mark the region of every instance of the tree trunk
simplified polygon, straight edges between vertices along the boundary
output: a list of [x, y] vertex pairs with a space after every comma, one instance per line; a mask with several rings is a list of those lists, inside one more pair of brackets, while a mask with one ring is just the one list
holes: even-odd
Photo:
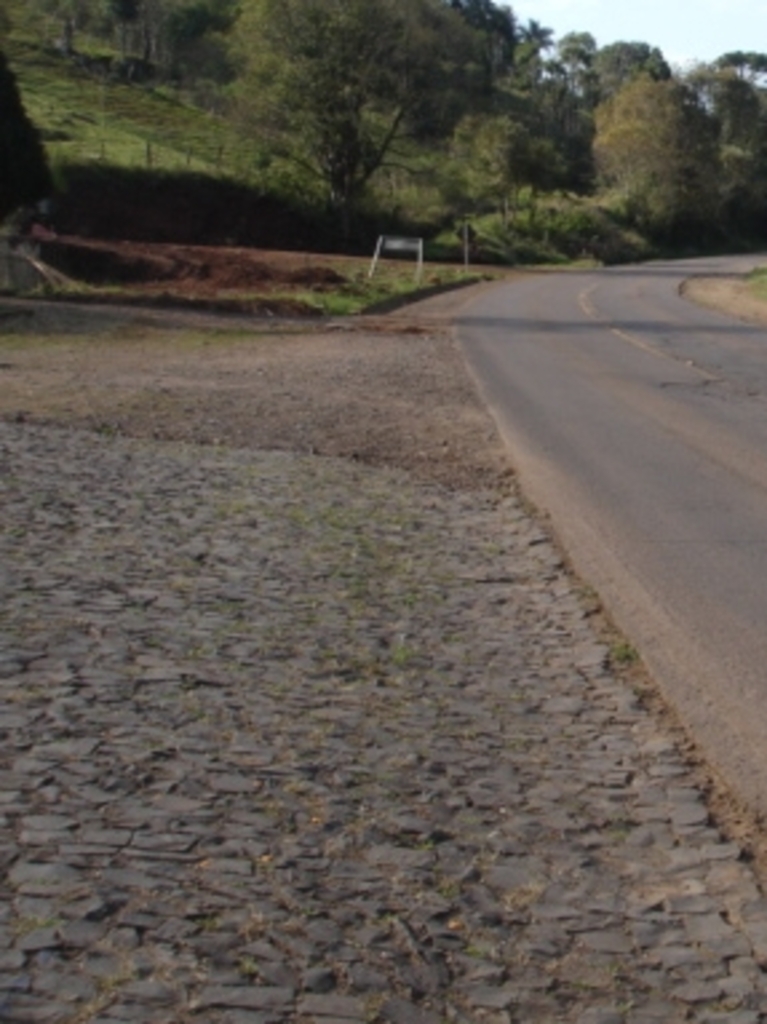
[[72, 56], [74, 49], [74, 19], [70, 16], [65, 16], [62, 27], [61, 49], [63, 54], [68, 57]]

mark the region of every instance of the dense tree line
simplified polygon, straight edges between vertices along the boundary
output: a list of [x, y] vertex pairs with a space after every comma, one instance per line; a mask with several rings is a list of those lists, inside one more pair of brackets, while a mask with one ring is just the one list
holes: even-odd
[[512, 9], [488, 0], [243, 0], [239, 21], [240, 75], [233, 94], [250, 130], [268, 135], [278, 153], [323, 181], [330, 200], [348, 212], [389, 164], [432, 176], [452, 207], [467, 212], [494, 209], [512, 226], [523, 196], [529, 208], [536, 194], [560, 192], [600, 196], [614, 214], [656, 240], [673, 243], [709, 241], [734, 234], [757, 237], [767, 232], [767, 57], [757, 53], [732, 53], [682, 74], [673, 72], [660, 50], [644, 42], [618, 42], [600, 48], [589, 33], [572, 33], [555, 42], [551, 31], [535, 21], [519, 22]]
[[767, 234], [767, 56], [756, 52], [731, 53], [682, 73], [672, 70], [657, 47], [629, 40], [600, 47], [590, 33], [570, 33], [557, 41], [543, 24], [519, 21], [512, 8], [491, 0], [29, 0], [56, 27], [60, 51], [76, 54], [82, 32], [110, 42], [123, 64], [136, 60], [153, 81], [173, 81], [232, 118], [262, 143], [266, 167], [299, 190], [324, 199], [348, 229], [361, 205], [388, 195], [394, 208], [405, 181], [429, 187], [453, 214], [477, 216], [494, 210], [507, 231], [535, 218], [537, 197], [554, 194], [596, 197], [613, 216], [661, 242], [708, 241], [735, 235], [756, 238]]
[[[64, 55], [72, 56], [78, 52], [79, 41], [85, 33], [114, 44], [130, 72], [138, 77], [155, 80], [206, 81], [222, 84], [232, 79], [234, 71], [229, 54], [230, 42], [227, 36], [236, 24], [239, 8], [237, 0], [29, 0], [29, 4], [42, 14], [41, 23], [46, 28], [52, 23], [57, 29], [57, 44]], [[119, 62], [113, 71], [121, 73]]]

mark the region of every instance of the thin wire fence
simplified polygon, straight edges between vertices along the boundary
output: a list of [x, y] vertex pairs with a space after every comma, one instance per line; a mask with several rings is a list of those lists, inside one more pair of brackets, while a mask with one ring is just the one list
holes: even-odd
[[124, 167], [144, 168], [171, 171], [193, 171], [247, 181], [255, 180], [254, 161], [221, 145], [206, 147], [202, 151], [196, 147], [181, 148], [171, 147], [154, 141], [121, 137], [105, 137], [98, 139], [59, 141], [48, 145], [49, 152], [55, 163], [99, 163], [117, 165]]

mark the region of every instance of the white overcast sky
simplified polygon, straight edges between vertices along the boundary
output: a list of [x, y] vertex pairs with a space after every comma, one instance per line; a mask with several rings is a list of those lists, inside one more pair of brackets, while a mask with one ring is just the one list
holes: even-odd
[[659, 47], [670, 64], [681, 65], [695, 61], [710, 61], [725, 53], [737, 50], [767, 52], [767, 0], [518, 0], [507, 3], [522, 22], [533, 19], [554, 30], [557, 39], [571, 31], [591, 32], [600, 47], [616, 41], [640, 41]]

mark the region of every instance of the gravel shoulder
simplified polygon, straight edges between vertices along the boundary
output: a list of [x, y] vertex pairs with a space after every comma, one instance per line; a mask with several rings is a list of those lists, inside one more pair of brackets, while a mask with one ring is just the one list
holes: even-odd
[[686, 281], [682, 290], [682, 295], [691, 301], [748, 322], [767, 325], [767, 304], [753, 295], [744, 279], [738, 277], [726, 278], [694, 277]]
[[510, 472], [506, 454], [493, 425], [464, 370], [461, 355], [449, 332], [449, 315], [467, 296], [451, 294], [388, 317], [361, 317], [346, 321], [289, 322], [123, 309], [102, 309], [52, 304], [6, 303], [0, 311], [0, 418], [79, 427], [115, 436], [184, 441], [204, 445], [284, 451], [350, 458], [369, 465], [397, 467], [453, 488], [494, 486]]
[[744, 843], [722, 832], [704, 774], [682, 733], [656, 710], [642, 679], [619, 672], [593, 596], [578, 587], [554, 543], [517, 494], [504, 449], [468, 378], [447, 326], [453, 298], [391, 316], [316, 327], [225, 321], [164, 324], [135, 313], [8, 308], [0, 341], [0, 929], [0, 1018], [3, 1022], [201, 1024], [459, 1024], [713, 1022], [756, 1024], [767, 1019], [765, 902]]

